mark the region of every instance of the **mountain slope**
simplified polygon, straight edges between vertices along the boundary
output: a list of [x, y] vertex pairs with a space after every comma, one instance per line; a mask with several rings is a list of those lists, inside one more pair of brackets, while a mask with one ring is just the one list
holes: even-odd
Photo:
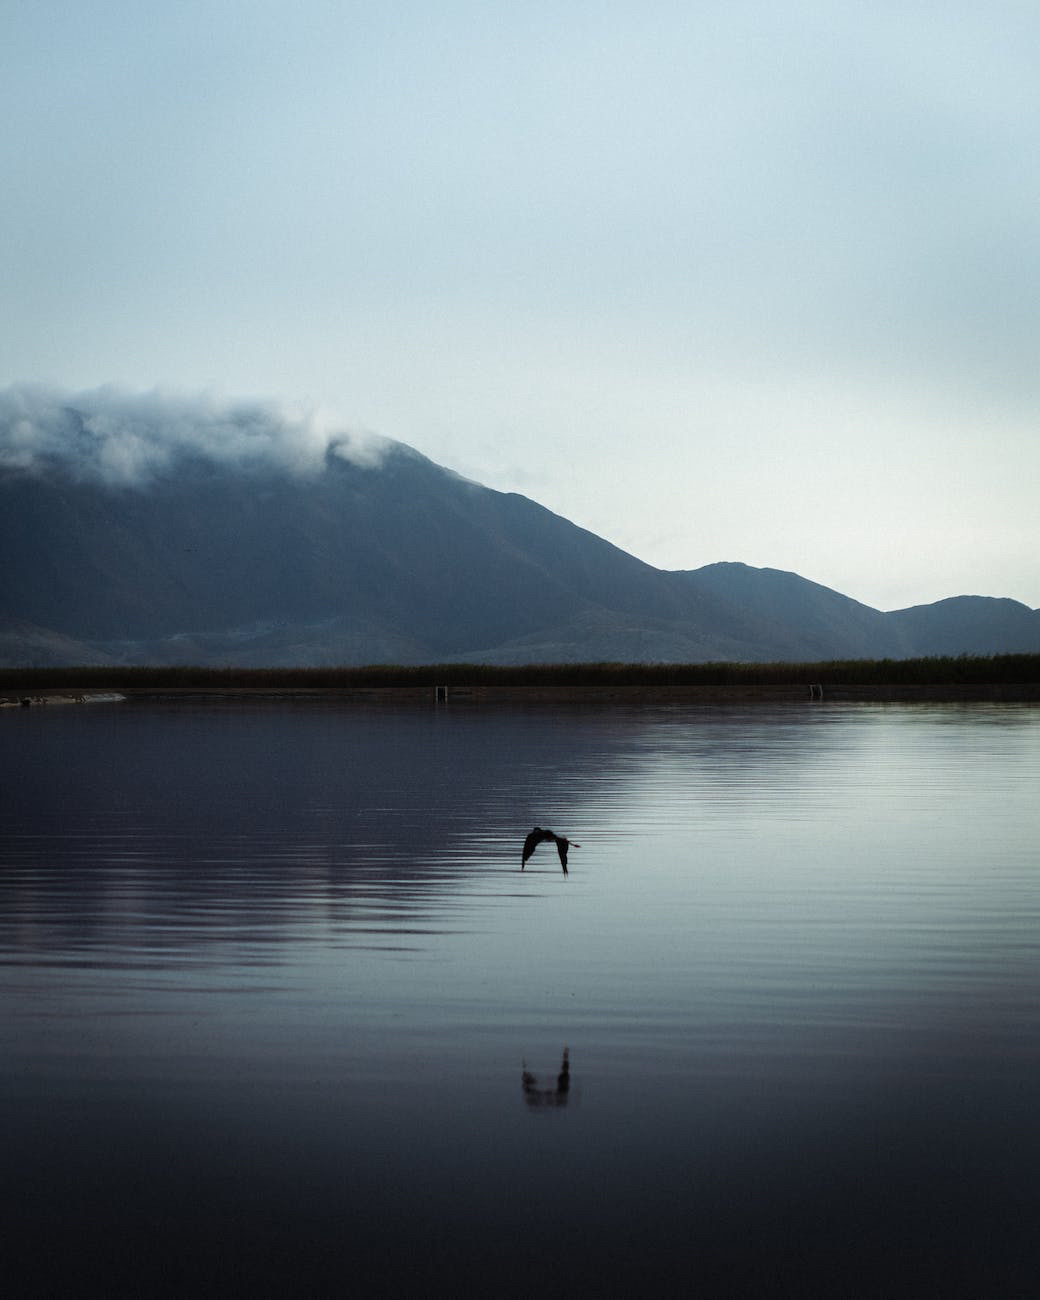
[[894, 611], [886, 616], [908, 645], [929, 647], [923, 653], [939, 655], [980, 654], [994, 653], [991, 647], [998, 644], [1003, 652], [1035, 652], [1040, 646], [1040, 612], [1010, 599], [966, 595], [945, 599], [931, 604]]
[[734, 563], [718, 563], [680, 574], [693, 589], [726, 601], [741, 621], [737, 626], [743, 639], [771, 649], [770, 657], [780, 660], [814, 661], [833, 658], [896, 657], [911, 653], [911, 642], [889, 621], [889, 616], [791, 572]]
[[269, 467], [231, 470], [197, 456], [182, 458], [173, 469], [143, 486], [112, 486], [59, 473], [0, 475], [0, 546], [5, 610], [13, 616], [87, 641], [152, 643], [186, 633], [225, 634], [242, 628], [253, 641], [259, 624], [288, 628], [325, 623], [341, 637], [412, 646], [409, 658], [449, 657], [535, 635], [585, 614], [664, 626], [712, 617], [714, 600], [679, 588], [662, 573], [523, 497], [491, 491], [442, 469], [410, 449], [395, 443], [377, 466], [358, 465], [330, 452], [320, 473], [296, 475]]
[[657, 570], [522, 496], [493, 491], [452, 474], [402, 444], [390, 443], [377, 458], [349, 458], [332, 445], [312, 470], [298, 473], [262, 457], [230, 465], [191, 447], [167, 458], [137, 481], [113, 483], [60, 462], [0, 469], [0, 614], [6, 615], [0, 662], [235, 663], [249, 665], [462, 661], [509, 663], [599, 660], [629, 661], [808, 660], [1040, 649], [1040, 614], [1013, 602], [966, 597], [887, 615], [793, 574], [727, 562], [677, 574]]

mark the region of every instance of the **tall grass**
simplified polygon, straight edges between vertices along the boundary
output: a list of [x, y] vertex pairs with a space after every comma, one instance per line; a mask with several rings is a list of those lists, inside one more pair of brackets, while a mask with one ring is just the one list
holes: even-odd
[[600, 663], [537, 664], [512, 667], [453, 663], [416, 666], [386, 665], [309, 668], [259, 668], [183, 666], [0, 668], [0, 690], [133, 688], [278, 689], [349, 689], [406, 687], [564, 687], [801, 686], [809, 682], [827, 686], [886, 685], [956, 686], [1040, 682], [1040, 654], [1010, 654], [991, 656], [946, 656], [899, 660], [840, 660], [811, 663], [728, 663], [678, 664]]

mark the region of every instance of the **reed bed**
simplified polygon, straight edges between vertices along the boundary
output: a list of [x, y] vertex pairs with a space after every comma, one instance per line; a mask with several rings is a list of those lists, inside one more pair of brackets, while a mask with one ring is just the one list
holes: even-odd
[[0, 668], [0, 691], [69, 689], [219, 689], [313, 690], [446, 687], [453, 688], [505, 687], [509, 688], [702, 687], [792, 687], [815, 683], [823, 688], [859, 686], [916, 686], [949, 687], [1040, 682], [1040, 654], [1007, 654], [990, 656], [942, 656], [908, 659], [842, 660], [802, 663], [563, 663], [504, 667], [463, 663], [412, 665], [375, 664], [366, 666], [265, 668], [194, 666], [95, 666]]

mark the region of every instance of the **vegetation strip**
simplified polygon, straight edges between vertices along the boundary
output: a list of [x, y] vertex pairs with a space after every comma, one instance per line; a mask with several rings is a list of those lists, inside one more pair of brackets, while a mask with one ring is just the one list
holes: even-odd
[[468, 690], [485, 688], [599, 690], [610, 688], [790, 688], [809, 693], [810, 686], [821, 689], [823, 699], [832, 689], [860, 687], [940, 687], [955, 688], [1040, 684], [1040, 654], [1012, 654], [992, 656], [931, 657], [914, 659], [850, 660], [809, 663], [723, 663], [677, 664], [569, 663], [504, 667], [475, 664], [395, 665], [269, 669], [186, 666], [0, 668], [0, 691], [197, 689], [216, 690], [346, 690], [394, 688]]

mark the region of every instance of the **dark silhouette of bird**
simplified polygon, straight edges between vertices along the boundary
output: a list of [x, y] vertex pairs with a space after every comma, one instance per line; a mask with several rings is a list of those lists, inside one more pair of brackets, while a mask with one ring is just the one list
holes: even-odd
[[562, 836], [556, 835], [553, 831], [535, 826], [526, 837], [523, 848], [521, 869], [523, 869], [539, 843], [546, 841], [552, 841], [556, 844], [562, 868], [564, 875], [568, 874], [567, 859], [569, 848], [582, 846]]

